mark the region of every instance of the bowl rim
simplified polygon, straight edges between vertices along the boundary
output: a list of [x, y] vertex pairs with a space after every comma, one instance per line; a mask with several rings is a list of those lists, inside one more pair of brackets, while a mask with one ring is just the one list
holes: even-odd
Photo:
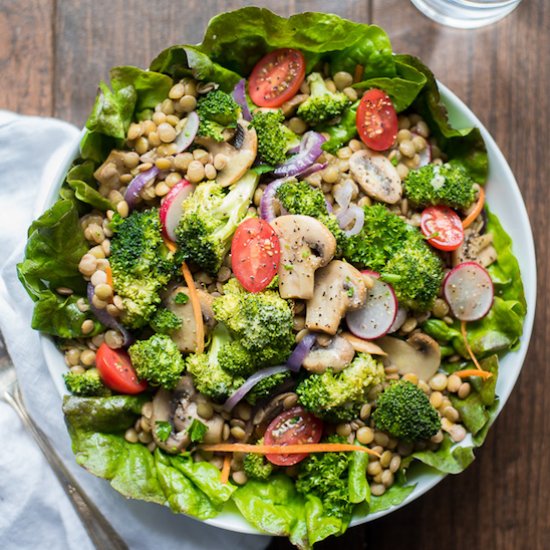
[[[488, 184], [496, 166], [503, 171], [503, 180], [515, 203], [516, 220], [514, 225], [504, 220], [503, 226], [508, 233], [522, 233], [521, 250], [519, 252], [517, 239], [513, 239], [513, 249], [515, 257], [522, 256], [527, 260], [519, 263], [527, 305], [527, 312], [523, 326], [523, 332], [518, 349], [507, 353], [503, 360], [513, 365], [507, 365], [505, 380], [506, 384], [499, 393], [499, 408], [492, 422], [499, 416], [511, 393], [522, 369], [532, 334], [536, 306], [537, 288], [536, 256], [532, 230], [526, 207], [516, 180], [505, 158], [492, 136], [478, 118], [461, 99], [442, 83], [437, 81], [442, 101], [448, 108], [451, 121], [456, 115], [469, 126], [476, 126], [480, 131], [487, 147], [488, 155], [493, 158], [489, 165]], [[59, 190], [70, 166], [79, 153], [79, 143], [87, 130], [83, 129], [74, 145], [68, 152], [63, 161], [58, 158], [47, 166], [44, 174], [41, 197], [36, 201], [34, 215], [39, 216], [57, 200]], [[387, 515], [409, 504], [427, 492], [447, 476], [432, 470], [421, 474], [424, 478], [401, 504], [366, 516], [353, 517], [349, 528], [372, 521]], [[40, 333], [40, 341], [50, 375], [58, 392], [62, 396], [68, 393], [59, 374], [67, 369], [63, 358], [50, 336]], [[203, 522], [216, 527], [240, 533], [268, 535], [251, 526], [237, 510], [234, 504], [230, 503], [219, 515]], [[469, 435], [460, 445], [468, 445], [471, 440]], [[492, 188], [488, 187], [487, 191], [490, 198]], [[415, 481], [415, 473], [408, 481]], [[499, 382], [504, 377], [499, 376]]]

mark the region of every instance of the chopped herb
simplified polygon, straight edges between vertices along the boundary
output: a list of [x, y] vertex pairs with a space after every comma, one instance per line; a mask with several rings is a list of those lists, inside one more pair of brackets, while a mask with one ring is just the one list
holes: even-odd
[[355, 288], [351, 287], [347, 289], [347, 296], [349, 297], [353, 297], [354, 295], [354, 289]]
[[390, 159], [390, 161], [395, 168], [399, 163], [399, 158], [398, 160], [397, 156], [394, 156], [394, 157]]
[[293, 265], [289, 264], [286, 264], [283, 266], [286, 271], [292, 271], [293, 269]]
[[189, 298], [187, 294], [183, 292], [179, 292], [174, 298], [174, 303], [183, 305], [189, 302]]
[[167, 441], [172, 431], [172, 427], [170, 423], [165, 421], [155, 421], [155, 433], [158, 439], [163, 442]]
[[201, 443], [205, 435], [208, 430], [208, 428], [204, 423], [194, 418], [191, 424], [187, 431], [189, 435], [192, 442]]

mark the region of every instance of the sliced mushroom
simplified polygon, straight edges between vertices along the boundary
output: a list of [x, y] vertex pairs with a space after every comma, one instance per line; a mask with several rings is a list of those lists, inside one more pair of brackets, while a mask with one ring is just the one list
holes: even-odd
[[368, 353], [372, 355], [388, 355], [380, 347], [371, 341], [360, 338], [348, 332], [342, 332], [341, 337], [347, 340], [352, 346], [355, 351], [359, 353]]
[[[188, 287], [177, 287], [169, 294], [165, 300], [166, 307], [182, 320], [182, 326], [178, 329], [170, 333], [170, 336], [177, 345], [180, 352], [189, 353], [196, 351], [197, 338], [196, 331], [196, 325], [193, 313], [192, 305], [190, 299], [184, 304], [179, 304], [175, 302], [175, 297], [180, 293], [184, 293], [189, 299]], [[216, 323], [212, 309], [213, 298], [210, 294], [199, 289], [197, 289], [206, 332], [212, 330]]]
[[403, 375], [409, 373], [415, 374], [420, 379], [426, 381], [430, 379], [437, 371], [441, 362], [441, 351], [438, 343], [428, 335], [419, 332], [414, 334], [406, 341], [394, 337], [386, 336], [377, 340], [378, 345], [387, 353], [387, 361], [392, 365], [397, 367], [399, 373]]
[[319, 270], [316, 274], [313, 297], [307, 301], [306, 321], [305, 326], [311, 330], [321, 331], [332, 335], [336, 334], [341, 320], [345, 315], [347, 311], [360, 308], [366, 300], [366, 287], [361, 273], [348, 263], [338, 260], [334, 260], [327, 266]]
[[225, 167], [217, 172], [216, 182], [223, 187], [227, 187], [238, 181], [249, 169], [256, 158], [257, 150], [257, 135], [255, 129], [250, 127], [248, 121], [240, 120], [235, 135], [234, 145], [226, 141], [218, 142], [209, 138], [197, 138], [195, 142], [205, 147], [214, 157], [219, 154], [224, 155], [227, 160]]
[[279, 278], [279, 291], [282, 298], [292, 298], [309, 299], [313, 297], [314, 281], [314, 274], [317, 269], [328, 264], [333, 257], [336, 249], [336, 240], [330, 231], [320, 222], [313, 217], [298, 215], [285, 215], [275, 219], [272, 224], [279, 238], [281, 247], [280, 261], [278, 270]]
[[[191, 443], [188, 430], [195, 418], [206, 425], [208, 429], [204, 437], [204, 443], [219, 443], [222, 439], [224, 421], [221, 416], [215, 415], [210, 419], [206, 420], [198, 415], [197, 409], [198, 401], [206, 399], [197, 393], [189, 376], [183, 376], [174, 391], [170, 392], [164, 389], [159, 389], [153, 399], [153, 405], [151, 421], [153, 439], [158, 446], [169, 453], [176, 453], [187, 447]], [[157, 422], [168, 422], [172, 427], [172, 432], [166, 441], [160, 440], [155, 430]]]
[[394, 204], [400, 200], [402, 195], [402, 187], [401, 180], [397, 171], [393, 165], [385, 156], [378, 154], [374, 154], [369, 151], [361, 150], [354, 153], [349, 160], [350, 172], [353, 178], [360, 186], [366, 194], [375, 199], [390, 204]]
[[127, 169], [124, 163], [124, 159], [127, 153], [113, 149], [106, 160], [98, 167], [94, 173], [94, 178], [102, 184], [113, 187], [119, 184], [119, 178], [121, 173], [127, 172]]
[[492, 244], [494, 236], [490, 233], [480, 234], [473, 229], [467, 228], [464, 233], [464, 240], [460, 247], [452, 252], [452, 262], [454, 266], [464, 262], [473, 261], [478, 263], [484, 267], [491, 265], [497, 258], [497, 254], [495, 249]]
[[326, 346], [314, 345], [303, 361], [302, 366], [307, 370], [314, 373], [322, 373], [329, 367], [336, 372], [340, 371], [350, 364], [355, 354], [355, 351], [351, 343], [339, 336], [334, 336]]

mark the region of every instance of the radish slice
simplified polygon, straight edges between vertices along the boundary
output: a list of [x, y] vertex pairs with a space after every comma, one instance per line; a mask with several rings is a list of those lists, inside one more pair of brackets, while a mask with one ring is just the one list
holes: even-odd
[[399, 306], [397, 312], [395, 319], [392, 325], [388, 331], [388, 333], [393, 333], [400, 329], [401, 327], [404, 323], [407, 318], [407, 310], [401, 306]]
[[199, 118], [198, 114], [194, 110], [188, 114], [186, 124], [179, 134], [176, 136], [175, 144], [177, 148], [176, 153], [180, 153], [186, 150], [192, 143], [198, 131], [199, 125]]
[[[416, 153], [419, 155], [420, 162], [418, 167], [421, 167], [431, 163], [432, 161], [432, 151], [431, 146], [429, 142], [427, 142], [427, 145], [425, 149], [420, 152]], [[420, 134], [413, 132], [411, 132], [411, 133], [413, 137], [418, 136], [420, 136]]]
[[164, 199], [160, 208], [160, 218], [164, 234], [172, 241], [176, 241], [176, 230], [182, 215], [182, 202], [194, 191], [194, 186], [187, 181], [183, 179], [173, 187]]
[[[367, 290], [367, 296], [365, 304], [362, 308], [350, 312], [346, 315], [346, 319], [349, 329], [354, 335], [364, 339], [370, 340], [382, 337], [389, 331], [393, 324], [397, 313], [398, 303], [394, 291], [390, 285], [378, 279], [375, 279], [375, 285]], [[369, 276], [374, 276], [372, 272], [368, 272]]]
[[483, 318], [489, 311], [493, 303], [494, 293], [493, 284], [489, 274], [485, 268], [475, 262], [466, 262], [458, 265], [447, 274], [443, 283], [443, 289], [445, 298], [456, 318], [462, 321], [474, 321]]

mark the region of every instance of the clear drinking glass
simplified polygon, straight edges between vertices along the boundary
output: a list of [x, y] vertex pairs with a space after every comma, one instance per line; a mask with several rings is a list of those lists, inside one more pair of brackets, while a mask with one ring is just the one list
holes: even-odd
[[425, 15], [441, 24], [453, 27], [465, 29], [477, 28], [491, 24], [503, 18], [514, 10], [522, 0], [411, 0], [414, 5]]

